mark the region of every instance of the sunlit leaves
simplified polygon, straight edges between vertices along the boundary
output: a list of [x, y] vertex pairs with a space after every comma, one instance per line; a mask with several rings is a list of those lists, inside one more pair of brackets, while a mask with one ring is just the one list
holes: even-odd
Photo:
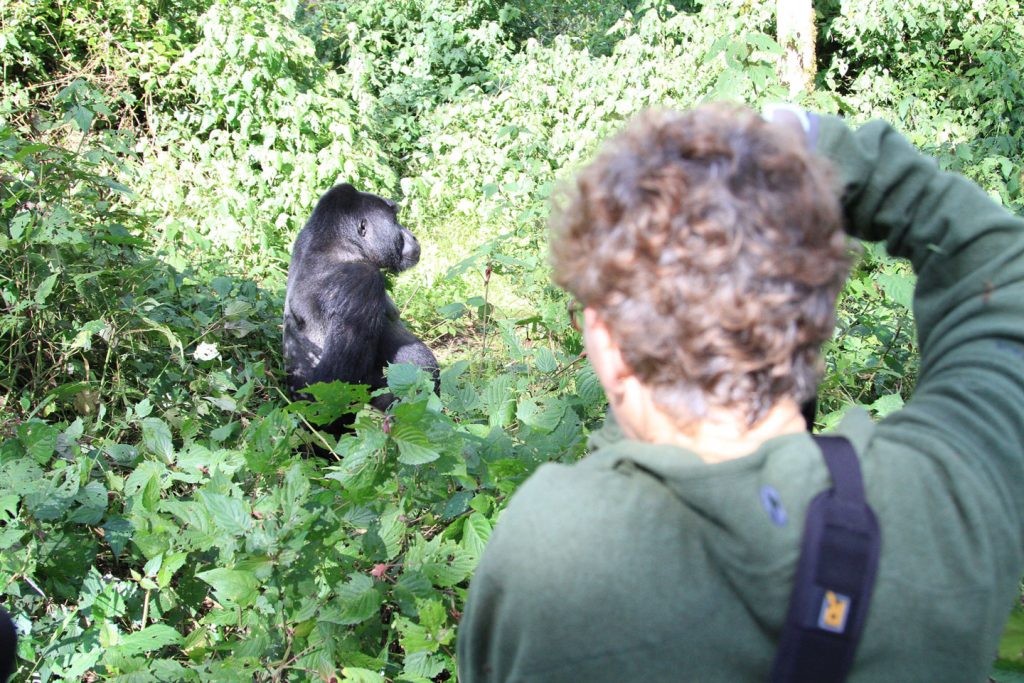
[[136, 656], [155, 651], [169, 645], [181, 643], [181, 636], [175, 629], [163, 624], [155, 624], [140, 631], [122, 636], [112, 647], [120, 654], [126, 656]]
[[256, 598], [259, 582], [253, 572], [222, 568], [217, 568], [197, 573], [198, 577], [207, 583], [213, 588], [215, 598], [224, 604], [242, 606], [246, 606], [252, 603]]
[[214, 522], [219, 528], [231, 535], [237, 536], [246, 534], [253, 526], [253, 521], [242, 500], [225, 495], [204, 491], [199, 492], [199, 498]]
[[344, 415], [354, 413], [369, 400], [368, 385], [356, 385], [339, 382], [317, 383], [305, 388], [303, 392], [317, 399], [313, 402], [302, 400], [293, 402], [289, 409], [301, 414], [314, 425], [320, 426], [329, 424]]

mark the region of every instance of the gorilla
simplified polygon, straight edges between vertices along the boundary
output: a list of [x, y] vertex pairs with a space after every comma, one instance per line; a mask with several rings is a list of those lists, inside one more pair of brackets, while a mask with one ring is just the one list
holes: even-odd
[[[413, 363], [430, 371], [438, 385], [438, 364], [431, 350], [403, 326], [394, 302], [387, 293], [383, 270], [397, 273], [417, 264], [421, 250], [415, 236], [397, 221], [398, 204], [376, 195], [356, 190], [352, 185], [343, 184], [332, 187], [320, 198], [312, 214], [295, 241], [289, 269], [284, 311], [283, 348], [288, 387], [294, 397], [310, 384], [337, 380], [357, 384], [369, 384], [372, 390], [386, 386], [383, 371], [387, 363]], [[386, 409], [395, 399], [389, 394], [370, 400], [377, 409]], [[344, 425], [342, 421], [329, 431], [339, 431]]]

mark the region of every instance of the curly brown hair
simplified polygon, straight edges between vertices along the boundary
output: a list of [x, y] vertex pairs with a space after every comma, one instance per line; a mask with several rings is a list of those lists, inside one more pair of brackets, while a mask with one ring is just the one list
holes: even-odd
[[835, 322], [835, 299], [848, 273], [852, 251], [842, 231], [840, 202], [828, 163], [810, 152], [795, 132], [767, 123], [746, 107], [706, 105], [688, 112], [648, 111], [606, 143], [598, 158], [580, 172], [552, 220], [551, 249], [555, 281], [603, 317], [628, 366], [651, 391], [655, 401], [683, 425], [700, 418], [713, 406], [739, 410], [752, 426], [782, 397], [803, 401], [813, 396], [820, 373], [820, 345], [831, 336]]

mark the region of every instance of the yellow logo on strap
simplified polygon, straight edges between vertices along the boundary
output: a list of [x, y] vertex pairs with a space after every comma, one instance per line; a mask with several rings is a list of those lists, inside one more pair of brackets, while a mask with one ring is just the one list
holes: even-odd
[[825, 592], [819, 615], [818, 625], [821, 629], [836, 633], [844, 632], [851, 602], [848, 596], [830, 590]]

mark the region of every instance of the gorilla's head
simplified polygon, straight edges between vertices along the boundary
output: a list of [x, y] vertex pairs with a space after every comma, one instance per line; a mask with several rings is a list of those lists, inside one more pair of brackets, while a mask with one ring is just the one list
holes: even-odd
[[339, 261], [366, 262], [382, 269], [397, 272], [410, 268], [418, 262], [421, 248], [412, 233], [397, 221], [398, 206], [395, 202], [370, 193], [360, 192], [349, 184], [341, 184], [333, 187], [321, 197], [306, 227], [313, 235], [309, 246], [314, 250], [328, 252]]

